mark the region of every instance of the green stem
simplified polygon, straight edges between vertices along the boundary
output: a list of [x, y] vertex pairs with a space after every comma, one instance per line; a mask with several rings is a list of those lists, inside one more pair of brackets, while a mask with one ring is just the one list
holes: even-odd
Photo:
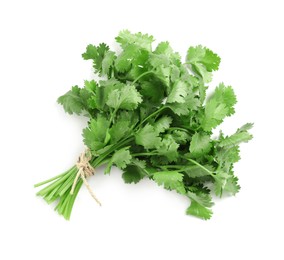
[[34, 187], [38, 187], [50, 182], [59, 178], [63, 176], [70, 171], [73, 167], [72, 168], [63, 173], [53, 177], [47, 180], [41, 182], [34, 185]]
[[119, 143], [117, 144], [112, 146], [109, 150], [102, 154], [98, 157], [92, 162], [91, 163], [94, 168], [98, 167], [98, 165], [102, 163], [106, 158], [109, 155], [114, 151], [119, 148], [124, 146], [128, 144], [134, 140], [134, 137], [132, 136], [129, 138], [124, 139]]
[[151, 118], [156, 115], [158, 114], [165, 109], [169, 107], [166, 106], [163, 106], [161, 107], [153, 113], [151, 114], [142, 121], [137, 127], [138, 128]]
[[72, 170], [67, 173], [61, 178], [54, 182], [38, 192], [36, 195], [45, 196], [45, 194], [46, 194], [57, 187], [59, 185], [65, 181], [71, 174], [72, 176], [73, 171]]
[[158, 165], [156, 166], [162, 168], [162, 167], [166, 168], [179, 169], [185, 168], [185, 166], [183, 165]]
[[155, 72], [153, 71], [149, 71], [145, 72], [138, 76], [132, 83], [133, 85], [140, 79], [146, 75], [153, 73]]
[[212, 172], [200, 164], [194, 160], [189, 158], [184, 158], [187, 160], [198, 166], [202, 169], [208, 173], [213, 177], [214, 177], [214, 176], [213, 172]]
[[156, 155], [159, 153], [150, 152], [146, 152], [144, 153], [136, 153], [132, 154], [133, 157], [142, 156], [149, 156]]
[[189, 133], [187, 132], [192, 132], [194, 131], [185, 128], [177, 127], [171, 127], [167, 129], [169, 130], [173, 130], [171, 131], [177, 130], [181, 131]]
[[110, 122], [109, 120], [110, 124], [113, 123], [114, 125], [114, 116], [116, 115], [118, 108], [114, 109], [114, 110], [111, 115]]

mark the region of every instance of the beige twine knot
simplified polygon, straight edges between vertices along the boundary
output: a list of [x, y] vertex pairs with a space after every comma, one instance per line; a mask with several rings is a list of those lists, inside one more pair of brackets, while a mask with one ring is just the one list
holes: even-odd
[[78, 172], [74, 180], [71, 190], [70, 194], [73, 194], [78, 180], [80, 176], [88, 190], [91, 195], [100, 206], [101, 206], [101, 202], [97, 199], [89, 184], [86, 179], [87, 178], [93, 175], [95, 170], [91, 165], [89, 162], [90, 161], [92, 157], [90, 151], [88, 149], [79, 156], [78, 162], [77, 160], [76, 167], [78, 168]]

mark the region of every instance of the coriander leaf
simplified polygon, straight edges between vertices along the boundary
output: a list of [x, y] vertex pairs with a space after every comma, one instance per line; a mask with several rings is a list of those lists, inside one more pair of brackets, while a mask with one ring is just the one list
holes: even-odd
[[167, 105], [176, 115], [181, 116], [183, 115], [186, 116], [189, 114], [189, 109], [185, 104], [181, 103], [170, 103], [172, 104], [167, 104]]
[[225, 191], [233, 195], [234, 195], [239, 192], [240, 188], [240, 185], [238, 183], [238, 178], [234, 176], [230, 176], [232, 177], [228, 178], [226, 183], [224, 187], [224, 191]]
[[214, 182], [215, 188], [215, 193], [216, 195], [221, 197], [223, 193], [223, 191], [226, 186], [227, 182], [230, 177], [230, 175], [226, 172], [221, 169], [216, 173], [215, 177], [214, 175], [215, 184]]
[[161, 42], [161, 44], [160, 42], [153, 53], [158, 54], [160, 54], [165, 55], [169, 57], [173, 54], [173, 50], [169, 43], [170, 42]]
[[213, 204], [212, 199], [210, 195], [202, 192], [198, 192], [196, 193], [191, 191], [187, 191], [187, 195], [190, 199], [191, 201], [190, 207], [187, 209], [186, 213], [203, 219], [206, 220], [210, 219], [213, 213], [209, 208], [213, 206], [214, 202]]
[[171, 135], [167, 134], [168, 135], [164, 135], [164, 136], [160, 143], [156, 147], [158, 154], [167, 157], [167, 158], [169, 161], [170, 162], [176, 161], [178, 159], [179, 155], [178, 150], [179, 146], [180, 145], [176, 143], [174, 139]]
[[215, 71], [219, 69], [218, 68], [220, 63], [220, 57], [207, 48], [200, 45], [198, 46], [189, 48], [187, 54], [187, 62], [189, 62], [191, 64], [199, 64], [203, 65], [205, 69], [209, 72]]
[[251, 124], [246, 124], [237, 130], [236, 133], [230, 136], [228, 136], [224, 138], [222, 138], [219, 144], [220, 147], [230, 147], [238, 145], [243, 142], [247, 142], [253, 138], [253, 136], [247, 131], [252, 128], [253, 125]]
[[235, 146], [243, 142], [247, 142], [252, 139], [252, 135], [250, 133], [246, 132], [240, 132], [224, 138], [219, 144], [220, 147], [226, 147]]
[[121, 47], [124, 49], [128, 48], [128, 46], [134, 44], [138, 46], [140, 48], [145, 49], [149, 51], [151, 51], [152, 47], [152, 43], [154, 40], [153, 36], [146, 34], [139, 33], [133, 34], [128, 30], [122, 30], [116, 38], [115, 38], [118, 43], [120, 43]]
[[143, 172], [139, 167], [132, 165], [128, 165], [124, 170], [122, 175], [122, 179], [123, 177], [125, 183], [135, 183], [135, 184], [139, 182], [144, 177]]
[[109, 130], [110, 138], [112, 144], [115, 144], [125, 137], [129, 135], [131, 130], [136, 124], [138, 120], [138, 118], [137, 114], [132, 111], [121, 111], [117, 113], [117, 116], [115, 122]]
[[173, 51], [172, 47], [170, 46], [169, 42], [162, 42], [158, 44], [158, 45], [153, 53], [158, 54], [164, 55], [168, 57], [170, 62], [175, 65], [180, 66], [181, 62], [180, 61], [181, 57], [180, 57], [179, 53]]
[[172, 123], [172, 118], [168, 116], [163, 116], [163, 117], [156, 121], [154, 124], [155, 131], [158, 133], [162, 133], [169, 128], [171, 123]]
[[237, 133], [246, 131], [250, 130], [253, 126], [253, 123], [247, 123], [241, 127], [237, 130]]
[[92, 59], [96, 59], [98, 55], [97, 49], [96, 46], [90, 44], [90, 45], [87, 46], [86, 51], [86, 52], [82, 54], [82, 57], [86, 60]]
[[115, 62], [115, 68], [120, 72], [126, 72], [130, 70], [132, 65], [133, 60], [136, 59], [137, 55], [139, 51], [138, 47], [134, 45], [130, 45], [127, 49], [122, 52], [117, 58]]
[[117, 110], [117, 109], [121, 108], [119, 109], [133, 110], [137, 108], [138, 104], [142, 102], [142, 99], [140, 94], [133, 85], [125, 85], [120, 89], [116, 89], [111, 92], [108, 97], [107, 101], [107, 105]]
[[84, 140], [85, 145], [90, 148], [91, 151], [95, 152], [105, 146], [105, 142], [106, 134], [108, 128], [109, 122], [107, 118], [103, 115], [102, 114], [98, 114], [96, 118], [91, 119], [89, 124], [88, 127], [83, 130], [83, 134]]
[[228, 113], [229, 110], [228, 109], [225, 104], [219, 103], [214, 99], [212, 99], [208, 101], [205, 106], [205, 111], [203, 119], [201, 121], [201, 126], [204, 130], [209, 132], [210, 131], [221, 123]]
[[114, 125], [110, 128], [109, 132], [111, 140], [111, 143], [115, 144], [116, 143], [124, 137], [125, 137], [129, 130], [129, 122], [127, 121], [116, 121]]
[[240, 154], [239, 146], [236, 146], [232, 147], [223, 147], [221, 148], [217, 147], [216, 152], [216, 160], [217, 158], [219, 162], [226, 162], [224, 161], [231, 163], [239, 162], [240, 158], [239, 152]]
[[202, 157], [203, 156], [209, 152], [212, 146], [210, 136], [204, 133], [195, 133], [192, 137], [192, 139], [190, 143], [190, 153], [191, 157], [196, 158]]
[[58, 101], [59, 104], [63, 105], [64, 110], [68, 113], [71, 114], [75, 113], [75, 114], [79, 115], [85, 108], [82, 102], [80, 95], [80, 88], [77, 86], [73, 86], [72, 89], [65, 94], [59, 97], [57, 101]]
[[98, 83], [93, 80], [90, 81], [86, 80], [84, 81], [85, 89], [92, 93], [96, 93], [96, 91], [98, 87]]
[[158, 185], [164, 185], [165, 188], [171, 190], [175, 190], [179, 193], [184, 194], [186, 193], [184, 186], [182, 182], [183, 178], [183, 175], [177, 171], [159, 171], [161, 172], [156, 172], [153, 174], [153, 178]]
[[188, 90], [187, 92], [187, 87], [186, 83], [185, 83], [181, 81], [177, 81], [174, 85], [167, 99], [167, 103], [175, 103], [173, 102], [181, 103], [185, 103], [185, 97], [187, 96]]
[[176, 142], [179, 144], [185, 144], [190, 140], [190, 136], [187, 132], [178, 130], [174, 130], [171, 135], [175, 141]]
[[193, 93], [189, 92], [187, 96], [184, 99], [185, 102], [183, 103], [178, 103], [176, 102], [168, 104], [167, 105], [173, 112], [179, 116], [184, 115], [184, 116], [188, 116], [191, 112], [197, 110], [200, 105], [200, 101], [199, 99], [195, 97]]
[[112, 158], [112, 162], [118, 167], [122, 169], [126, 167], [126, 165], [130, 163], [132, 156], [130, 154], [129, 149], [130, 148], [126, 147], [115, 152]]
[[113, 66], [114, 62], [116, 58], [116, 56], [114, 52], [110, 51], [109, 51], [104, 55], [104, 59], [102, 61], [102, 68], [101, 68], [103, 76], [104, 75], [108, 75], [110, 71], [110, 70]]
[[105, 174], [110, 173], [111, 167], [114, 163], [118, 168], [122, 169], [126, 168], [127, 165], [130, 164], [132, 157], [129, 151], [129, 147], [125, 147], [115, 152], [112, 157], [108, 164], [108, 165], [105, 170]]
[[86, 49], [86, 52], [82, 54], [82, 56], [85, 60], [89, 60], [89, 59], [93, 60], [94, 67], [96, 72], [100, 74], [98, 75], [103, 75], [108, 73], [111, 66], [115, 57], [114, 53], [109, 51], [109, 46], [104, 43], [100, 43], [97, 47], [93, 45], [88, 45]]
[[[136, 80], [141, 83], [142, 82], [151, 78], [151, 73], [147, 73], [149, 72], [149, 63], [148, 65], [149, 57], [149, 52], [143, 49], [138, 49], [135, 53], [135, 57], [133, 54], [134, 58], [132, 60], [131, 67], [130, 71], [127, 74], [127, 79], [130, 80]], [[144, 75], [145, 76], [140, 77], [143, 73]]]
[[212, 99], [216, 100], [217, 103], [221, 103], [225, 105], [228, 109], [228, 111], [227, 115], [229, 116], [233, 114], [234, 114], [235, 110], [234, 109], [234, 105], [236, 104], [237, 100], [233, 90], [231, 86], [226, 87], [223, 83], [220, 83], [218, 87], [215, 90], [213, 94], [209, 100]]
[[145, 96], [151, 103], [156, 104], [160, 104], [161, 102], [164, 98], [164, 86], [154, 81], [145, 81], [141, 83], [141, 88], [140, 93], [142, 94], [143, 98], [144, 99]]
[[161, 141], [161, 139], [159, 136], [158, 138], [159, 134], [156, 130], [155, 132], [155, 128], [149, 124], [146, 124], [143, 128], [138, 131], [135, 136], [135, 140], [138, 145], [142, 145], [143, 146], [147, 149], [151, 149], [156, 147]]
[[[212, 73], [207, 71], [207, 70], [202, 64], [198, 63], [193, 63], [195, 64], [191, 64], [191, 70], [202, 79], [204, 83], [210, 83], [212, 80]], [[201, 85], [199, 86], [203, 88], [200, 88], [201, 92], [200, 90], [201, 96], [203, 93], [203, 89], [207, 89], [203, 87], [205, 86], [203, 85]]]
[[[167, 66], [165, 66], [161, 64], [162, 65], [155, 67], [157, 68], [154, 68], [153, 72], [156, 77], [166, 86], [169, 87], [170, 83], [171, 68]], [[151, 63], [151, 60], [150, 61]]]
[[170, 61], [169, 57], [164, 54], [151, 54], [149, 57], [149, 63], [155, 68], [162, 66], [164, 67], [168, 67], [170, 65]]
[[[188, 165], [190, 166], [185, 166], [184, 171], [190, 178], [194, 178], [207, 176], [211, 176], [207, 171], [200, 167], [196, 165]], [[202, 166], [212, 172], [214, 171], [214, 168], [210, 165], [204, 165]]]

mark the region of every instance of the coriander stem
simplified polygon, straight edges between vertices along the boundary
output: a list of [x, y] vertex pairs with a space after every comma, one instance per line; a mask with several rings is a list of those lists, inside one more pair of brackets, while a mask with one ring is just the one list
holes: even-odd
[[166, 168], [181, 169], [186, 167], [183, 165], [158, 165], [156, 166], [162, 168], [162, 167]]
[[109, 120], [110, 124], [113, 123], [114, 123], [114, 116], [116, 115], [118, 108], [115, 108], [111, 115], [110, 122]]
[[202, 169], [208, 173], [213, 177], [214, 177], [214, 176], [213, 172], [212, 172], [200, 164], [194, 160], [189, 158], [184, 158], [187, 160], [198, 166]]
[[135, 157], [138, 156], [146, 156], [157, 155], [157, 153], [149, 152], [150, 153], [145, 152], [147, 153], [135, 153], [131, 155]]
[[179, 127], [171, 127], [167, 129], [170, 130], [178, 130], [186, 132], [190, 132], [190, 130], [188, 129], [183, 128]]
[[114, 151], [122, 146], [124, 146], [132, 141], [135, 138], [132, 136], [129, 138], [123, 139], [120, 143], [116, 143], [118, 144], [112, 146], [109, 150], [102, 154], [98, 157], [91, 163], [94, 168], [95, 168], [103, 162], [109, 154], [110, 154]]
[[46, 187], [41, 190], [37, 193], [35, 194], [38, 195], [43, 196], [55, 188], [56, 188], [57, 185], [61, 185], [68, 177], [69, 179], [69, 176], [73, 174], [73, 171], [74, 167], [72, 167], [70, 171], [63, 176], [63, 177], [56, 181], [52, 183]]
[[155, 72], [153, 71], [149, 71], [145, 72], [139, 75], [132, 83], [134, 85], [138, 80], [146, 75], [153, 73]]
[[142, 121], [138, 126], [139, 127], [148, 120], [152, 117], [156, 115], [166, 108], [167, 108], [167, 106], [163, 106], [161, 107], [153, 113], [151, 114]]
[[72, 170], [73, 166], [72, 168], [63, 173], [53, 177], [47, 180], [41, 182], [34, 185], [34, 187], [38, 187], [50, 182], [59, 178], [63, 176], [68, 172], [71, 170]]

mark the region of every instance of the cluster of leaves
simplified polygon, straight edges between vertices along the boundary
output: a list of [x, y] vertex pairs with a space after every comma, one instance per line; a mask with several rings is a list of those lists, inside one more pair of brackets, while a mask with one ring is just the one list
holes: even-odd
[[238, 180], [233, 171], [233, 164], [240, 160], [239, 149], [239, 144], [250, 140], [252, 136], [248, 131], [253, 124], [247, 124], [241, 127], [232, 136], [226, 136], [221, 132], [218, 138], [212, 138], [212, 130], [222, 123], [225, 118], [235, 113], [234, 106], [237, 100], [232, 88], [221, 83], [209, 98], [206, 98], [207, 84], [212, 80], [212, 72], [218, 70], [220, 58], [210, 50], [201, 46], [188, 48], [185, 64], [179, 54], [173, 50], [168, 42], [160, 42], [156, 48], [152, 49], [153, 37], [147, 34], [136, 33], [132, 35], [129, 31], [125, 30], [120, 32], [116, 39], [122, 49], [120, 53], [114, 52], [105, 44], [87, 46], [86, 52], [82, 55], [85, 60], [91, 60], [96, 74], [102, 79], [98, 83], [94, 80], [86, 81], [83, 88], [75, 86], [57, 100], [69, 114], [82, 114], [89, 117], [88, 125], [83, 131], [84, 144], [91, 150], [93, 158], [91, 162], [94, 167], [106, 163], [105, 174], [109, 174], [113, 165], [121, 169], [123, 178], [126, 183], [136, 183], [145, 178], [150, 178], [166, 189], [173, 190], [182, 195], [188, 197], [191, 202], [186, 213], [208, 220], [212, 214], [212, 204], [211, 190], [219, 197], [225, 192], [235, 195], [239, 190]]

